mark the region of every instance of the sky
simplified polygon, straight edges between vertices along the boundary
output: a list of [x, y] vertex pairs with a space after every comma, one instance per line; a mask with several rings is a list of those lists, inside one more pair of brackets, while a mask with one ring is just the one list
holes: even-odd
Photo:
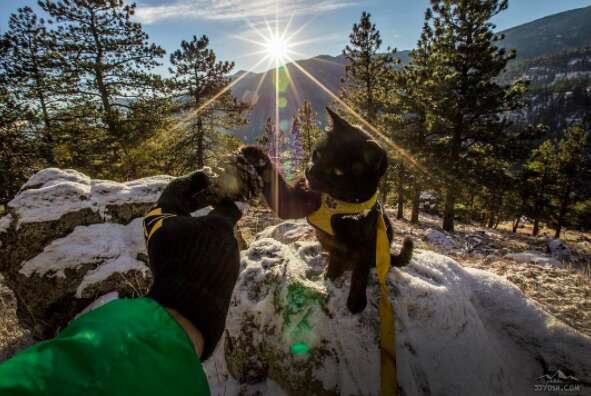
[[[168, 55], [179, 47], [181, 40], [190, 40], [193, 35], [207, 35], [219, 59], [236, 61], [236, 70], [264, 71], [269, 65], [262, 61], [261, 47], [252, 41], [263, 41], [257, 30], [268, 37], [265, 20], [270, 22], [273, 30], [276, 21], [280, 32], [287, 31], [289, 36], [296, 33], [290, 41], [299, 44], [291, 47], [293, 59], [303, 59], [322, 54], [339, 55], [347, 42], [353, 23], [358, 21], [362, 11], [368, 11], [381, 33], [384, 45], [403, 50], [413, 48], [419, 36], [423, 21], [424, 10], [430, 5], [429, 0], [141, 0], [137, 2], [136, 19], [142, 23], [151, 40], [162, 46], [167, 52], [158, 71], [167, 75]], [[509, 0], [509, 9], [493, 19], [498, 31], [569, 9], [584, 7], [591, 4], [591, 0]], [[19, 7], [36, 4], [36, 0], [0, 0], [0, 32], [6, 31], [9, 15]]]

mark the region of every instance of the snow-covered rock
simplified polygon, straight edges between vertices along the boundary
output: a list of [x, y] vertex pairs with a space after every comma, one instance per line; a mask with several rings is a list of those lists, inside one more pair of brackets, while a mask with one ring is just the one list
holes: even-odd
[[[326, 260], [318, 243], [310, 236], [311, 228], [303, 222], [286, 222], [265, 230], [242, 255], [242, 271], [235, 289], [227, 322], [225, 345], [220, 346], [206, 368], [214, 394], [270, 394], [269, 385], [278, 386], [289, 395], [379, 395], [379, 374], [380, 368], [378, 342], [379, 327], [377, 279], [372, 269], [367, 291], [369, 304], [362, 313], [353, 316], [345, 306], [350, 283], [348, 273], [334, 283], [323, 277]], [[550, 370], [563, 369], [588, 384], [591, 379], [591, 339], [558, 321], [524, 296], [515, 285], [486, 271], [464, 268], [451, 258], [431, 252], [418, 250], [410, 265], [401, 269], [392, 269], [389, 276], [390, 296], [395, 308], [398, 379], [403, 395], [533, 395], [536, 379]]]
[[66, 214], [87, 209], [100, 215], [107, 220], [117, 213], [117, 209], [126, 204], [154, 204], [163, 188], [173, 179], [169, 176], [155, 176], [123, 183], [119, 183], [105, 180], [93, 180], [81, 173], [74, 170], [63, 170], [55, 168], [48, 168], [41, 171], [31, 177], [8, 206], [18, 219], [18, 224], [25, 223], [36, 223], [57, 220]]
[[433, 192], [422, 192], [420, 195], [420, 200], [419, 204], [422, 211], [429, 213], [435, 213], [436, 211], [437, 204], [438, 200], [436, 194]]
[[456, 244], [454, 240], [449, 236], [440, 231], [433, 229], [428, 229], [425, 234], [425, 238], [428, 243], [440, 246], [444, 248], [451, 249], [455, 248]]
[[[32, 176], [8, 205], [8, 214], [0, 218], [0, 273], [5, 277], [5, 283], [17, 295], [19, 319], [24, 328], [30, 329], [38, 339], [51, 336], [97, 297], [116, 290], [122, 297], [145, 294], [152, 279], [148, 267], [142, 225], [142, 216], [157, 200], [162, 190], [173, 178], [169, 176], [157, 176], [121, 183], [104, 180], [94, 180], [77, 171], [48, 168]], [[242, 249], [247, 245], [238, 230], [236, 236]], [[195, 216], [206, 215], [210, 208], [205, 208], [194, 213]]]
[[566, 243], [566, 242], [560, 239], [552, 239], [547, 242], [547, 252], [551, 255], [560, 259], [567, 259], [571, 257], [571, 250]]
[[51, 336], [78, 312], [98, 296], [116, 290], [123, 296], [141, 294], [149, 286], [150, 275], [145, 263], [147, 260], [140, 217], [157, 199], [162, 190], [173, 177], [157, 176], [121, 183], [104, 180], [94, 180], [77, 171], [48, 168], [32, 176], [8, 205], [8, 214], [0, 219], [0, 271], [4, 276], [6, 285], [16, 292], [19, 319], [24, 327], [32, 330], [37, 338]]
[[504, 257], [518, 262], [527, 263], [531, 263], [541, 265], [548, 265], [552, 266], [561, 267], [562, 263], [555, 258], [547, 256], [542, 253], [534, 251], [524, 251], [526, 252], [515, 253], [511, 253], [504, 256]]
[[78, 285], [73, 283], [68, 286], [76, 286], [75, 295], [78, 299], [84, 296], [96, 296], [96, 293], [89, 294], [87, 288], [105, 281], [116, 274], [129, 274], [134, 271], [139, 272], [140, 276], [145, 276], [149, 271], [147, 266], [136, 258], [147, 255], [143, 237], [142, 218], [137, 218], [127, 225], [107, 223], [76, 227], [73, 232], [63, 238], [57, 239], [52, 242], [37, 256], [23, 263], [19, 272], [28, 277], [34, 276], [54, 278], [52, 277], [66, 278], [66, 270], [76, 270], [87, 265], [96, 265], [96, 268], [86, 272]]

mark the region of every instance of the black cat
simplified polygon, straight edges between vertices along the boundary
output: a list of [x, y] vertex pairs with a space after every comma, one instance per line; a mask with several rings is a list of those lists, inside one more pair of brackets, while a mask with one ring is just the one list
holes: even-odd
[[[273, 166], [266, 154], [259, 147], [249, 146], [242, 148], [243, 155], [253, 163], [264, 180], [264, 195], [271, 208], [281, 218], [306, 218], [316, 229], [318, 239], [323, 247], [330, 254], [326, 276], [333, 281], [346, 270], [352, 270], [351, 287], [347, 303], [349, 309], [353, 314], [362, 311], [367, 304], [366, 289], [370, 268], [376, 265], [376, 241], [378, 216], [383, 216], [389, 241], [393, 240], [393, 228], [380, 203], [376, 200], [378, 183], [388, 167], [387, 153], [369, 134], [351, 125], [328, 108], [334, 126], [314, 149], [311, 162], [306, 170], [306, 178], [298, 181], [294, 186], [290, 186]], [[406, 238], [399, 256], [391, 255], [391, 265], [402, 266], [408, 264], [412, 255], [413, 242]], [[357, 213], [324, 215], [341, 207], [351, 207], [364, 209]]]

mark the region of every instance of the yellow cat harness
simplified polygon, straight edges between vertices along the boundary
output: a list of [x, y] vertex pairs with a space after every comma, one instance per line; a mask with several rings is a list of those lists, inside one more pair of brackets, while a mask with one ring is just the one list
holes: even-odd
[[[380, 289], [380, 301], [379, 305], [380, 325], [381, 376], [381, 396], [388, 396], [398, 395], [397, 375], [395, 354], [396, 346], [393, 307], [389, 299], [389, 289], [386, 282], [391, 263], [390, 244], [387, 234], [384, 218], [380, 213], [377, 220], [376, 257], [376, 266]], [[328, 194], [322, 193], [320, 208], [307, 217], [308, 222], [313, 226], [333, 236], [335, 235], [331, 222], [332, 216], [342, 214], [358, 214], [372, 209], [377, 204], [377, 191], [368, 201], [357, 203], [347, 202], [335, 199]]]
[[321, 204], [320, 208], [307, 217], [308, 222], [313, 226], [333, 236], [335, 235], [331, 223], [332, 216], [346, 214], [358, 214], [372, 209], [376, 205], [378, 193], [376, 192], [369, 200], [359, 203], [355, 203], [338, 200], [325, 193], [321, 193]]

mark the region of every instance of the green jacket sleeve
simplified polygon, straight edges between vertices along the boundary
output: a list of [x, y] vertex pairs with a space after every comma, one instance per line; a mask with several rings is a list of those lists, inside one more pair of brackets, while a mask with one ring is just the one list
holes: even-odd
[[201, 396], [210, 394], [205, 373], [189, 339], [184, 331], [162, 306], [148, 298], [115, 300], [74, 320], [56, 338], [38, 343], [0, 365], [0, 396], [39, 395], [58, 396], [81, 395], [87, 396], [98, 395], [112, 396], [123, 395], [192, 395]]

